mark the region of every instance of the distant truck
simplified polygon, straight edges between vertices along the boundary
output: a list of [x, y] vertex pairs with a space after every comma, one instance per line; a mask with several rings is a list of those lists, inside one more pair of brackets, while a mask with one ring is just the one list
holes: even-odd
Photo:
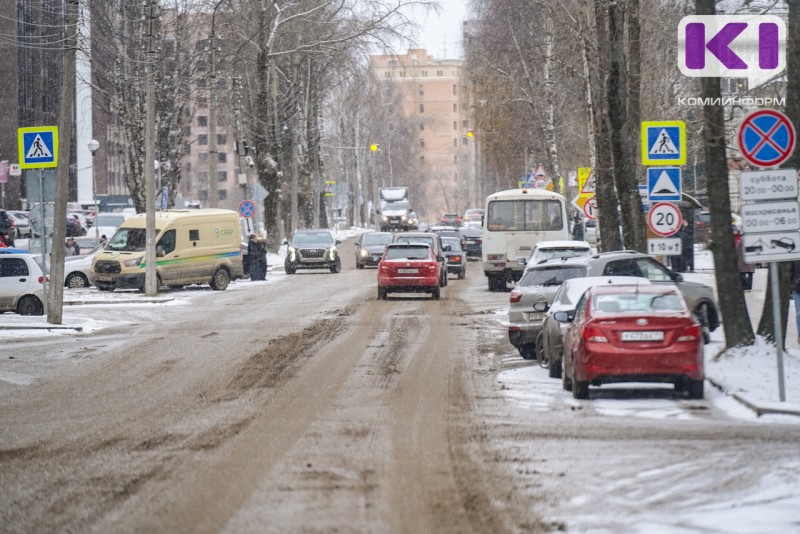
[[409, 187], [390, 187], [380, 189], [380, 209], [378, 212], [381, 217], [381, 221], [380, 225], [381, 231], [401, 231], [416, 230], [418, 226], [417, 218], [409, 204]]

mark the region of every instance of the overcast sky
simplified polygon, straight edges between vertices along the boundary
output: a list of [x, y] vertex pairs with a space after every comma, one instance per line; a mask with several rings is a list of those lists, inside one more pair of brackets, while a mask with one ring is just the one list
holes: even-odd
[[419, 38], [419, 46], [426, 49], [438, 59], [462, 58], [462, 23], [467, 18], [468, 4], [467, 0], [438, 0], [442, 7], [441, 13], [438, 15], [431, 13], [426, 16], [420, 12], [417, 16], [418, 22], [423, 26]]

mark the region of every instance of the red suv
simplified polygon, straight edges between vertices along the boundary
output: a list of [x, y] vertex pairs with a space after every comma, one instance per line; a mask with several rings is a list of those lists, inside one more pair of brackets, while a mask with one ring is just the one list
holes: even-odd
[[421, 243], [392, 243], [387, 245], [378, 267], [378, 299], [386, 299], [387, 293], [394, 292], [431, 293], [432, 297], [437, 300], [440, 298], [440, 264], [429, 245]]

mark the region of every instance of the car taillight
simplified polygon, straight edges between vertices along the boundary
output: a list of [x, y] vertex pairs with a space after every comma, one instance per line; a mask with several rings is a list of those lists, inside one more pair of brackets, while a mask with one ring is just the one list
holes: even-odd
[[684, 328], [677, 339], [678, 342], [682, 342], [695, 341], [700, 339], [701, 333], [699, 326], [694, 325], [689, 327]]
[[388, 271], [389, 269], [388, 265], [382, 263], [379, 265], [379, 269], [382, 271]]
[[459, 255], [455, 256], [452, 256], [452, 261], [461, 263], [461, 256]]
[[42, 284], [46, 281], [49, 283], [50, 280], [49, 277], [41, 276], [38, 278], [38, 282], [41, 284]]
[[583, 339], [589, 342], [608, 343], [608, 340], [601, 329], [596, 327], [588, 326], [583, 329], [582, 335]]
[[433, 271], [437, 269], [438, 268], [438, 264], [427, 264], [426, 267], [427, 267], [429, 271]]
[[494, 261], [501, 260], [503, 259], [503, 255], [494, 254], [490, 254], [486, 256], [489, 261]]
[[510, 302], [515, 303], [520, 301], [522, 296], [522, 294], [518, 292], [514, 291], [513, 290], [510, 294]]

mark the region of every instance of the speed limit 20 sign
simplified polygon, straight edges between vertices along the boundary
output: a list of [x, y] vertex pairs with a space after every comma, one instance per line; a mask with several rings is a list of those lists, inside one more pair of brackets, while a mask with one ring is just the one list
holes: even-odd
[[662, 237], [667, 237], [673, 235], [680, 229], [682, 222], [682, 216], [678, 207], [674, 204], [666, 202], [662, 202], [656, 204], [651, 207], [648, 215], [648, 224], [653, 232]]

